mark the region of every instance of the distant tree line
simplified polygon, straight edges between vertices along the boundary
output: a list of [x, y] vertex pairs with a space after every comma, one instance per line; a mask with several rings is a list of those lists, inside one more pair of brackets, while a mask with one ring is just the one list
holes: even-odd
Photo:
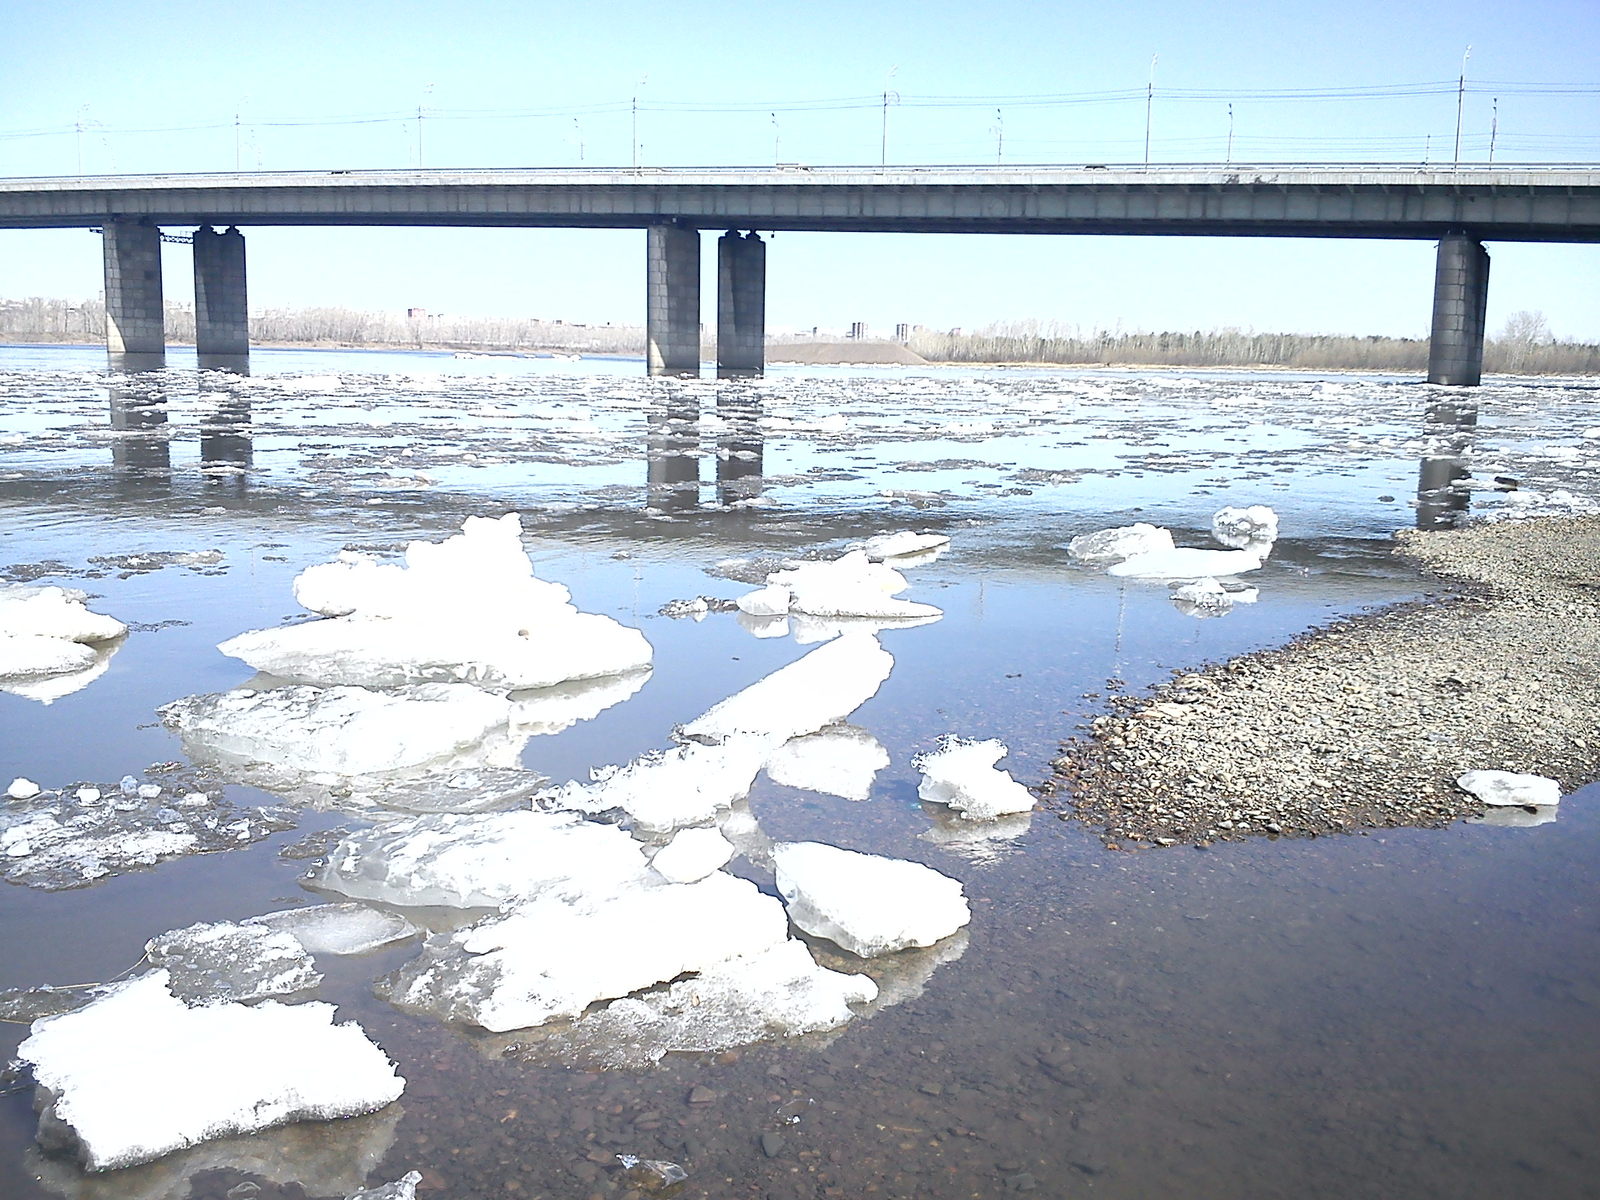
[[[1055, 323], [1019, 321], [990, 325], [973, 332], [914, 329], [908, 347], [930, 361], [964, 363], [1107, 364], [1245, 368], [1263, 366], [1308, 370], [1348, 369], [1421, 372], [1427, 368], [1427, 339], [1262, 333], [1232, 329], [1184, 332], [1085, 331]], [[321, 307], [263, 311], [249, 320], [252, 343], [266, 345], [410, 347], [475, 352], [643, 353], [645, 333], [640, 326], [574, 324], [528, 318], [447, 317]], [[1485, 343], [1485, 371], [1509, 373], [1600, 373], [1600, 345], [1554, 340], [1541, 312], [1517, 312]], [[0, 341], [93, 343], [105, 339], [104, 304], [33, 298], [0, 301]], [[169, 302], [166, 313], [167, 338], [174, 343], [193, 343], [195, 325], [191, 306]]]

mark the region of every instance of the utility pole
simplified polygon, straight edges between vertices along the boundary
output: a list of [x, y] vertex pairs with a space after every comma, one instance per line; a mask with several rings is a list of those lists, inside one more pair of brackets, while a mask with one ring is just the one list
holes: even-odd
[[886, 169], [887, 157], [887, 128], [888, 112], [891, 98], [898, 103], [899, 97], [898, 93], [889, 90], [887, 85], [896, 73], [898, 69], [898, 65], [891, 67], [885, 79], [885, 88], [882, 95], [882, 111], [880, 153], [880, 170]]
[[997, 165], [1001, 165], [1003, 160], [1003, 113], [1001, 109], [996, 108], [996, 119], [997, 123], [995, 130], [997, 140], [996, 157]]
[[774, 140], [774, 166], [776, 167], [780, 160], [780, 146], [781, 132], [778, 120], [775, 112], [770, 112], [769, 115], [773, 130]]
[[1471, 48], [1469, 43], [1463, 56], [1461, 73], [1458, 82], [1458, 106], [1455, 136], [1454, 159], [1455, 164], [1459, 167], [1462, 121], [1464, 97], [1465, 75]]
[[1227, 148], [1225, 162], [1231, 165], [1231, 156], [1234, 134], [1234, 114], [1232, 102], [1227, 105], [1228, 111], [1228, 131]]
[[644, 74], [641, 78], [635, 88], [631, 103], [632, 117], [631, 134], [632, 162], [633, 170], [638, 171], [640, 163], [640, 147], [638, 139], [638, 92], [646, 83], [648, 79], [648, 74]]
[[1494, 161], [1498, 122], [1498, 100], [1496, 96], [1493, 100], [1491, 131], [1488, 160], [1491, 165]]
[[1147, 167], [1150, 161], [1151, 124], [1153, 104], [1153, 85], [1158, 55], [1153, 54], [1151, 59], [1149, 81], [1147, 85], [1147, 105], [1144, 150], [1144, 162]]

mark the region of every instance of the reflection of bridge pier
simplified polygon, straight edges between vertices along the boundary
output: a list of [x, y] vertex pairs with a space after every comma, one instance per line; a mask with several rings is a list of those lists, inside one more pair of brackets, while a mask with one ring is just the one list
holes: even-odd
[[200, 455], [202, 472], [211, 486], [241, 494], [247, 487], [247, 473], [253, 462], [253, 445], [250, 426], [251, 410], [249, 397], [240, 386], [225, 386], [202, 395], [212, 406], [200, 417]]
[[1469, 477], [1465, 459], [1473, 441], [1478, 413], [1476, 403], [1443, 400], [1428, 406], [1425, 430], [1431, 444], [1420, 463], [1417, 493], [1417, 527], [1426, 531], [1455, 528], [1469, 510], [1469, 491], [1455, 485]]
[[692, 397], [672, 396], [665, 412], [651, 412], [647, 418], [647, 503], [650, 508], [668, 512], [692, 510], [699, 506], [699, 446], [700, 438], [698, 401]]
[[111, 443], [112, 465], [122, 478], [170, 483], [171, 466], [166, 397], [158, 382], [160, 375], [153, 372], [145, 374], [135, 372], [114, 378], [109, 388], [110, 427], [114, 434]]
[[718, 439], [717, 462], [718, 503], [725, 507], [760, 495], [762, 489], [764, 440], [760, 426], [761, 408], [759, 398], [734, 387], [724, 387], [718, 391], [717, 411], [724, 424]]

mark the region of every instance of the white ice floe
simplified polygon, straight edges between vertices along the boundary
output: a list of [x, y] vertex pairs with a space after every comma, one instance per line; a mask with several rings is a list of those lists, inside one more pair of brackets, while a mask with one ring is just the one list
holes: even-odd
[[639, 844], [617, 827], [582, 820], [573, 814], [517, 810], [503, 813], [426, 815], [352, 833], [343, 839], [307, 877], [312, 885], [357, 899], [402, 906], [491, 907], [549, 892], [565, 897], [589, 890], [609, 890], [645, 876], [648, 868]]
[[649, 753], [625, 765], [593, 769], [591, 783], [572, 782], [539, 793], [535, 800], [540, 806], [595, 814], [619, 809], [643, 829], [659, 831], [703, 824], [747, 795], [771, 748], [772, 739], [737, 735], [715, 745], [692, 743]]
[[260, 925], [219, 922], [197, 924], [158, 935], [146, 942], [145, 953], [152, 966], [166, 970], [171, 993], [190, 1005], [248, 1001], [292, 995], [315, 988], [322, 979], [306, 949], [291, 933]]
[[41, 1142], [73, 1147], [90, 1170], [107, 1170], [144, 1162], [211, 1138], [254, 1131], [297, 1120], [338, 1118], [375, 1111], [397, 1099], [405, 1086], [391, 1062], [354, 1022], [334, 1025], [334, 1007], [325, 1003], [187, 1006], [169, 991], [166, 971], [156, 971], [118, 986], [114, 992], [75, 1012], [38, 1021], [17, 1051], [51, 1098], [41, 1117]]
[[1172, 550], [1174, 545], [1171, 533], [1166, 529], [1141, 522], [1129, 526], [1106, 529], [1080, 535], [1072, 539], [1068, 547], [1069, 555], [1077, 562], [1093, 565], [1117, 563], [1137, 555]]
[[24, 800], [37, 796], [41, 790], [38, 784], [31, 780], [24, 777], [17, 777], [9, 784], [6, 794], [8, 798], [16, 800]]
[[460, 760], [464, 755], [472, 761], [497, 766], [513, 766], [522, 743], [511, 738], [507, 727], [514, 708], [505, 698], [464, 684], [431, 683], [402, 686], [386, 693], [353, 686], [322, 688], [301, 685], [194, 696], [172, 702], [158, 709], [165, 723], [179, 733], [186, 751], [193, 760], [224, 764], [261, 763], [289, 773], [369, 774]]
[[574, 1017], [595, 1001], [619, 997], [740, 956], [755, 955], [787, 940], [787, 925], [781, 905], [745, 880], [719, 872], [692, 884], [669, 884], [656, 878], [611, 892], [590, 891], [574, 898], [539, 897], [465, 929], [431, 938], [419, 957], [381, 980], [383, 994], [398, 1006], [472, 1023], [494, 1032], [537, 1026], [559, 1016]]
[[86, 606], [87, 594], [79, 590], [60, 587], [19, 584], [0, 584], [0, 633], [21, 637], [40, 637], [76, 643], [101, 643], [120, 637], [128, 631], [126, 625], [111, 617], [91, 612]]
[[412, 937], [419, 930], [402, 916], [355, 903], [333, 903], [290, 909], [249, 918], [243, 924], [249, 926], [259, 926], [290, 935], [310, 954], [357, 955]]
[[796, 613], [790, 618], [795, 642], [800, 645], [816, 644], [848, 635], [874, 636], [885, 631], [911, 629], [940, 620], [942, 615], [915, 617], [883, 618], [820, 616]]
[[819, 647], [725, 700], [681, 728], [681, 735], [689, 740], [719, 742], [739, 737], [763, 738], [775, 742], [810, 733], [839, 722], [874, 695], [893, 669], [893, 657], [869, 634], [848, 634]]
[[362, 1188], [348, 1194], [344, 1200], [415, 1200], [417, 1186], [422, 1180], [421, 1173], [413, 1170], [408, 1172], [397, 1180], [369, 1188]]
[[1257, 602], [1259, 591], [1255, 588], [1225, 588], [1216, 578], [1206, 577], [1176, 586], [1171, 597], [1175, 607], [1183, 614], [1202, 618], [1226, 615], [1236, 604]]
[[966, 925], [971, 917], [961, 884], [926, 865], [847, 850], [814, 842], [776, 844], [772, 850], [778, 888], [797, 928], [830, 940], [859, 957], [873, 957], [909, 947], [931, 945]]
[[1215, 513], [1212, 519], [1212, 536], [1223, 546], [1240, 549], [1259, 543], [1270, 543], [1279, 536], [1279, 517], [1269, 506], [1256, 504], [1247, 507], [1227, 506]]
[[[107, 672], [112, 658], [124, 644], [120, 639], [88, 646], [59, 639], [22, 637], [0, 634], [0, 691], [47, 705], [83, 689]], [[44, 666], [47, 670], [23, 669]]]
[[790, 595], [789, 612], [826, 617], [916, 618], [939, 617], [942, 611], [934, 606], [898, 599], [897, 595], [909, 586], [904, 576], [889, 566], [871, 561], [864, 551], [855, 550], [833, 560], [804, 563], [769, 575], [767, 592], [774, 586], [787, 589]]
[[716, 827], [680, 829], [650, 860], [650, 867], [668, 882], [683, 884], [697, 882], [725, 866], [735, 853], [735, 848]]
[[817, 965], [801, 941], [789, 939], [764, 951], [719, 963], [663, 989], [617, 999], [604, 1008], [542, 1038], [530, 1039], [525, 1048], [534, 1059], [582, 1067], [641, 1068], [661, 1060], [668, 1053], [709, 1053], [779, 1037], [791, 1037], [838, 1028], [851, 1021], [854, 1007], [874, 1001], [879, 989], [867, 975], [838, 972]]
[[867, 539], [862, 548], [870, 560], [881, 561], [888, 559], [898, 559], [915, 556], [919, 558], [930, 553], [944, 549], [950, 544], [950, 538], [946, 535], [906, 530], [884, 533]]
[[946, 734], [935, 750], [915, 757], [913, 763], [923, 775], [917, 794], [924, 801], [944, 805], [975, 821], [1031, 811], [1035, 798], [1006, 771], [995, 766], [1009, 751], [999, 739], [973, 740]]
[[1472, 770], [1457, 776], [1456, 784], [1488, 806], [1525, 807], [1544, 807], [1558, 805], [1561, 799], [1560, 785], [1556, 780], [1531, 774], [1494, 770]]
[[1247, 550], [1213, 550], [1198, 548], [1178, 548], [1137, 554], [1107, 568], [1107, 575], [1123, 577], [1165, 580], [1191, 580], [1209, 577], [1224, 577], [1260, 569], [1266, 556], [1266, 547]]
[[766, 763], [767, 775], [777, 783], [856, 801], [866, 800], [878, 771], [889, 765], [890, 758], [886, 749], [868, 731], [847, 725], [837, 725], [787, 741], [772, 752]]
[[521, 543], [520, 518], [512, 513], [499, 519], [468, 518], [461, 533], [438, 544], [414, 542], [407, 547], [404, 567], [350, 554], [301, 574], [295, 594], [311, 610], [332, 615], [302, 624], [245, 633], [222, 643], [218, 649], [259, 669], [292, 681], [327, 686], [343, 684], [378, 687], [428, 681], [467, 682], [500, 691], [546, 688], [571, 680], [624, 674], [648, 667], [653, 652], [641, 633], [602, 615], [578, 612], [564, 587], [536, 579]]
[[782, 617], [789, 613], [792, 598], [789, 589], [780, 585], [770, 584], [740, 597], [734, 602], [740, 612], [751, 617], [762, 618]]

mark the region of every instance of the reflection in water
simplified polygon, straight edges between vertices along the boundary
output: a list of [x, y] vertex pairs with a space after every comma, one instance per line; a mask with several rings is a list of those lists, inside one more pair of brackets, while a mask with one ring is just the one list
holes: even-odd
[[171, 464], [168, 438], [166, 397], [157, 372], [131, 372], [113, 376], [109, 387], [110, 427], [114, 435], [112, 441], [112, 463], [118, 474], [127, 480], [169, 481]]
[[[161, 370], [125, 371], [109, 378], [108, 390], [113, 468], [125, 484], [170, 486], [172, 473], [171, 449], [166, 378]], [[244, 493], [253, 457], [250, 398], [246, 386], [237, 377], [247, 374], [242, 369], [216, 370], [201, 380], [200, 455], [202, 473], [213, 488]]]
[[1428, 407], [1425, 430], [1429, 443], [1420, 465], [1417, 495], [1417, 528], [1424, 530], [1453, 529], [1464, 520], [1469, 504], [1469, 491], [1457, 485], [1469, 477], [1466, 459], [1474, 438], [1478, 414], [1477, 403], [1448, 399], [1435, 402]]
[[213, 363], [202, 360], [202, 369], [214, 372], [210, 377], [202, 375], [202, 388], [211, 385], [211, 390], [202, 392], [203, 407], [200, 422], [200, 451], [202, 472], [213, 487], [239, 493], [247, 489], [247, 470], [252, 465], [251, 408], [247, 388], [234, 377], [248, 375], [247, 366], [238, 364], [230, 366]]
[[697, 400], [691, 396], [672, 396], [664, 412], [653, 412], [648, 415], [647, 452], [647, 503], [650, 508], [665, 512], [692, 510], [699, 506], [699, 410]]
[[761, 409], [758, 397], [730, 388], [719, 390], [717, 411], [724, 421], [724, 429], [719, 439], [717, 455], [718, 504], [728, 506], [752, 499], [762, 494], [763, 440], [760, 424]]

